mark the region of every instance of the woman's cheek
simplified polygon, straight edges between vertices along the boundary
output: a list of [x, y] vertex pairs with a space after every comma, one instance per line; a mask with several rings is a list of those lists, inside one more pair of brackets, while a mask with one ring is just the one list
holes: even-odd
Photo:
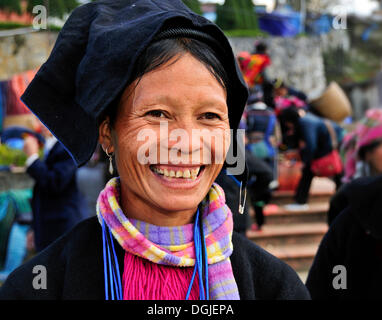
[[119, 139], [117, 146], [116, 155], [116, 159], [118, 171], [121, 175], [129, 174], [130, 175], [137, 171], [136, 167], [140, 165], [138, 160], [137, 153], [138, 148], [141, 143], [137, 141], [135, 137], [127, 134]]
[[226, 158], [231, 142], [231, 132], [229, 128], [228, 128], [224, 130], [224, 149], [223, 151], [224, 155], [224, 159]]
[[212, 159], [212, 163], [221, 164], [223, 164], [226, 158], [230, 145], [231, 138], [230, 137], [230, 130], [228, 129], [220, 129], [215, 131], [216, 133], [216, 137], [213, 142], [211, 146], [212, 153], [214, 157], [214, 159]]

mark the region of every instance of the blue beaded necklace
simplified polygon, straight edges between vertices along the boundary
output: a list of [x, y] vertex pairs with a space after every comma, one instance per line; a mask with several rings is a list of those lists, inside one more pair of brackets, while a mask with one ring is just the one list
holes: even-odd
[[[105, 300], [123, 300], [122, 286], [119, 265], [115, 250], [113, 237], [109, 227], [107, 227], [103, 218], [102, 219], [103, 253], [105, 292]], [[186, 295], [185, 300], [188, 300], [196, 275], [196, 271], [198, 271], [199, 285], [199, 296], [200, 300], [209, 300], [208, 268], [208, 264], [206, 244], [203, 229], [202, 219], [199, 219], [199, 207], [196, 214], [194, 226], [195, 263], [193, 274]]]

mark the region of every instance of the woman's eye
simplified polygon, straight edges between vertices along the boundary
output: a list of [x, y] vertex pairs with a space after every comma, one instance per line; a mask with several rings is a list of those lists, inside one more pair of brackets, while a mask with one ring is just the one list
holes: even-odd
[[217, 114], [212, 112], [208, 112], [204, 114], [203, 113], [202, 118], [205, 119], [209, 120], [214, 119], [221, 119], [221, 117]]
[[148, 112], [145, 114], [153, 117], [161, 118], [166, 116], [165, 115], [163, 111], [159, 110], [153, 110]]

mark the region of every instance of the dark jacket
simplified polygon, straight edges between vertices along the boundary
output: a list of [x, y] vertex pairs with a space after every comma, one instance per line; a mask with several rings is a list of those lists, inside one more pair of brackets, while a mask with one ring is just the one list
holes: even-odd
[[[305, 164], [311, 163], [312, 160], [317, 159], [326, 155], [330, 153], [333, 149], [332, 140], [328, 129], [323, 118], [317, 116], [310, 113], [307, 113], [304, 117], [299, 118], [298, 129], [298, 134], [305, 144], [305, 146], [300, 152], [302, 160]], [[332, 121], [328, 120], [332, 126], [335, 132], [338, 143], [340, 143], [342, 139], [342, 128], [340, 127]]]
[[338, 190], [333, 196], [330, 201], [330, 205], [327, 216], [328, 220], [328, 225], [330, 225], [334, 222], [336, 217], [344, 210], [348, 207], [349, 203], [349, 197], [351, 193], [351, 192], [348, 191], [351, 190], [352, 186], [350, 183], [345, 183], [347, 184], [342, 185]]
[[[381, 212], [382, 204], [382, 177], [372, 178], [360, 178], [349, 184], [346, 190], [348, 203], [348, 207], [334, 220], [329, 230], [322, 241], [308, 276], [307, 285], [313, 299], [382, 299], [381, 289], [382, 285], [382, 216]], [[333, 289], [333, 280], [340, 280], [340, 278], [334, 279], [338, 274], [333, 272], [333, 268], [338, 265], [344, 266], [346, 270], [346, 289]]]
[[[56, 241], [42, 252], [14, 271], [0, 289], [0, 299], [91, 299], [104, 300], [103, 260], [102, 255], [102, 236], [100, 224], [95, 216], [80, 223], [71, 231]], [[234, 232], [233, 237], [233, 245], [234, 249], [230, 259], [232, 264], [234, 276], [238, 286], [241, 299], [245, 300], [256, 299], [309, 299], [309, 293], [295, 272], [287, 265], [262, 249], [249, 240]], [[35, 265], [45, 266], [47, 277], [47, 289], [35, 290], [32, 285], [33, 279], [36, 275], [32, 272]], [[123, 266], [124, 252], [121, 246], [116, 245], [116, 252], [120, 266]]]
[[76, 180], [76, 172], [77, 168], [74, 162], [70, 156], [58, 141], [50, 151], [44, 161], [36, 160], [32, 165], [28, 167], [27, 172], [36, 182], [33, 191], [32, 205], [33, 217], [33, 226], [35, 237], [35, 243], [37, 251], [40, 251], [56, 239], [72, 228], [76, 224], [86, 217], [86, 204], [77, 187]]

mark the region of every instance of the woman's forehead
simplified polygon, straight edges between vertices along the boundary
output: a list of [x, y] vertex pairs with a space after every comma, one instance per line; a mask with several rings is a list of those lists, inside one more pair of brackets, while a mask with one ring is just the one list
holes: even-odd
[[190, 55], [187, 54], [173, 61], [170, 61], [165, 65], [144, 75], [141, 79], [129, 86], [125, 91], [120, 102], [125, 103], [129, 96], [132, 104], [137, 107], [142, 106], [148, 106], [151, 104], [178, 105], [191, 104], [199, 106], [205, 106], [212, 105], [226, 109], [228, 109], [226, 101], [227, 98], [226, 91], [211, 72], [200, 62]]

